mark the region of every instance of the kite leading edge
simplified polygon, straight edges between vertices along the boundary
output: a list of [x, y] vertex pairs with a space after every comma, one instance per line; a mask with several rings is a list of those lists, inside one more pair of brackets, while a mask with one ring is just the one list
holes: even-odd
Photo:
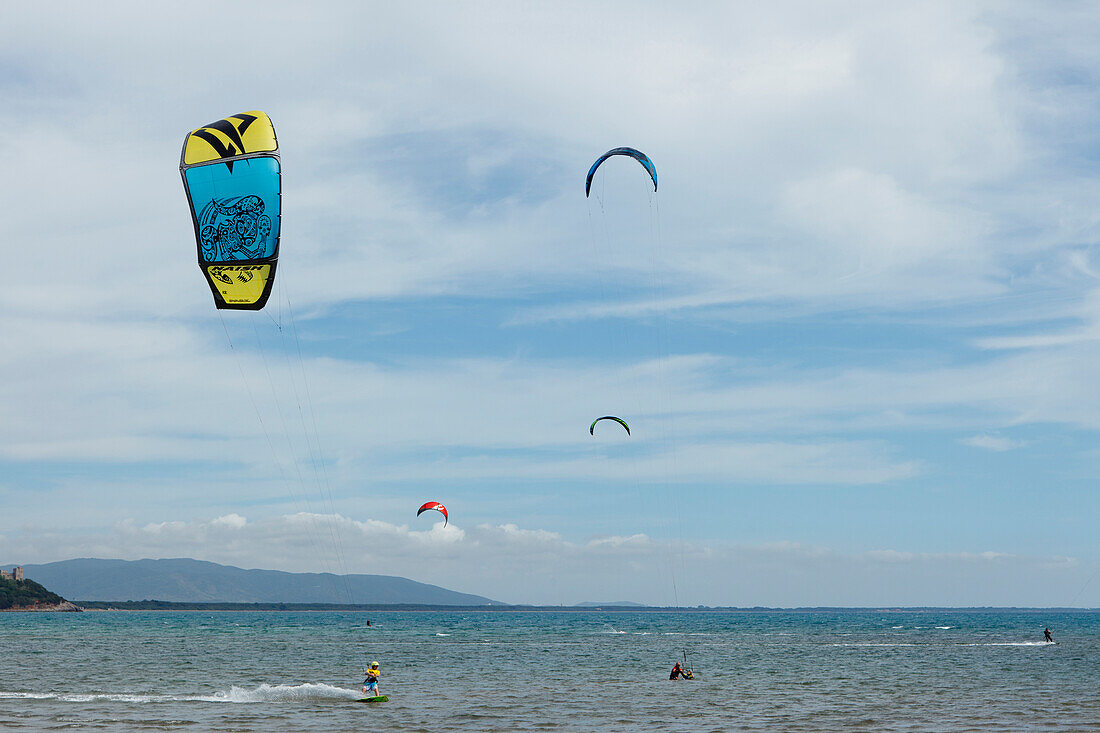
[[657, 172], [655, 166], [648, 156], [640, 151], [630, 147], [619, 147], [608, 151], [599, 157], [592, 165], [587, 175], [586, 182], [586, 199], [589, 195], [593, 177], [596, 171], [602, 163], [612, 156], [621, 155], [631, 157], [638, 161], [648, 172], [652, 180], [655, 193], [657, 190]]

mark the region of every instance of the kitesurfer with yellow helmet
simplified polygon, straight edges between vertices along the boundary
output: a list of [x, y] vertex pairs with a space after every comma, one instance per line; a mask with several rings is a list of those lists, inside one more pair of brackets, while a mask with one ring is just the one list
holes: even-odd
[[373, 660], [365, 673], [365, 679], [363, 683], [364, 687], [362, 689], [363, 693], [368, 696], [378, 696], [378, 681], [381, 675], [379, 668], [379, 662]]

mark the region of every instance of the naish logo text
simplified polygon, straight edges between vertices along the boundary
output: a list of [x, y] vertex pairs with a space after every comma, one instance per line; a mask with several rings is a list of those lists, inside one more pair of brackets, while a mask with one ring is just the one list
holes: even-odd
[[212, 278], [216, 279], [226, 284], [233, 284], [233, 276], [242, 283], [246, 283], [252, 280], [255, 273], [261, 273], [267, 265], [255, 265], [251, 266], [209, 267], [208, 272]]
[[[230, 157], [248, 152], [243, 142], [243, 135], [250, 125], [259, 118], [253, 115], [242, 113], [206, 125], [192, 132], [192, 136], [207, 142], [218, 154], [220, 158]], [[226, 141], [214, 133], [221, 133]], [[238, 121], [235, 125], [232, 120]]]

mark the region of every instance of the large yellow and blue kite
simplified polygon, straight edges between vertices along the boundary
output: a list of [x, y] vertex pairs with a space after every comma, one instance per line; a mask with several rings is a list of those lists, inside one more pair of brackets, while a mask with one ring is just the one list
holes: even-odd
[[281, 206], [281, 171], [277, 140], [272, 123], [264, 112], [253, 111], [234, 115], [191, 131], [185, 138], [180, 167], [193, 218], [200, 267], [206, 277], [218, 309], [260, 310], [266, 304], [274, 281], [279, 245]]

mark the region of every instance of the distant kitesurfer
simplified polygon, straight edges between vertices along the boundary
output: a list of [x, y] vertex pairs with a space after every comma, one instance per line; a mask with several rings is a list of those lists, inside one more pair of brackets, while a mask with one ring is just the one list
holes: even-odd
[[676, 680], [682, 678], [687, 678], [685, 672], [682, 668], [679, 662], [676, 662], [674, 666], [671, 671], [670, 675], [669, 680]]
[[370, 620], [368, 619], [366, 622], [366, 626], [369, 627], [372, 625]]
[[1051, 630], [1046, 627], [1044, 633], [1046, 642], [1050, 643], [1054, 643], [1052, 636]]
[[369, 668], [365, 672], [365, 679], [363, 683], [364, 687], [362, 689], [363, 693], [368, 696], [378, 696], [378, 680], [381, 674], [379, 668], [379, 663], [376, 661], [372, 661]]

